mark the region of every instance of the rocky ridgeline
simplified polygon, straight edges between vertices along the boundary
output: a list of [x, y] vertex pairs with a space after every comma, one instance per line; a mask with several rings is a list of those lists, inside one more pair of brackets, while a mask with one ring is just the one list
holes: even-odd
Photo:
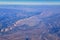
[[[1, 17], [0, 20], [1, 22], [0, 23], [2, 23], [2, 24], [0, 24], [0, 26], [2, 26], [0, 27], [0, 38], [1, 40], [60, 40], [60, 13], [54, 13], [50, 11], [42, 11], [42, 12], [36, 12], [36, 14], [34, 14], [31, 16], [31, 14], [27, 15], [26, 14], [23, 14], [18, 12], [18, 14], [16, 13], [16, 14], [10, 14], [8, 15], [6, 14], [6, 15], [4, 14], [4, 15], [2, 15], [0, 14], [1, 15], [0, 17]], [[7, 11], [2, 11], [5, 12], [5, 13], [8, 12], [8, 10]], [[35, 12], [32, 12], [32, 13], [35, 13]], [[21, 16], [21, 19], [20, 19], [20, 16]], [[16, 10], [14, 11], [15, 12]], [[13, 11], [11, 12], [12, 13]], [[28, 37], [25, 37], [28, 36]], [[1, 28], [1, 27], [3, 27]], [[6, 27], [4, 28], [4, 27]], [[10, 13], [10, 12], [9, 12]], [[37, 13], [38, 13], [38, 14]], [[11, 16], [12, 15], [12, 16]], [[23, 17], [24, 16], [24, 17]], [[29, 16], [29, 17], [28, 16]], [[11, 22], [11, 23], [10, 23]], [[3, 25], [2, 25], [3, 24]]]

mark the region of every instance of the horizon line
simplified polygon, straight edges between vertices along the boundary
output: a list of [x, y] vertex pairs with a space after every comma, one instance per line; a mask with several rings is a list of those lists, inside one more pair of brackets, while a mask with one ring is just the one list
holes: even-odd
[[0, 2], [0, 5], [60, 5], [60, 2]]

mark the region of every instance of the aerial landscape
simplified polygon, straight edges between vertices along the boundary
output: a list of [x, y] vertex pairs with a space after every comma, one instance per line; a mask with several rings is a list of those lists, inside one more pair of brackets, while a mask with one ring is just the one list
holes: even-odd
[[60, 40], [60, 5], [0, 5], [0, 40]]

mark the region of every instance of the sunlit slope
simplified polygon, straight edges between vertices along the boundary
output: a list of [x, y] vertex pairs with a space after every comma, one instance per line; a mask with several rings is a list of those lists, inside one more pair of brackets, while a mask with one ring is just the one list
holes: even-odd
[[10, 9], [8, 9], [0, 8], [0, 22], [4, 27], [5, 25], [4, 24], [5, 22], [6, 26], [10, 26], [8, 25], [12, 24], [18, 20], [30, 17], [31, 16], [38, 14], [36, 13], [41, 13], [36, 11], [34, 12], [26, 12], [23, 10]]

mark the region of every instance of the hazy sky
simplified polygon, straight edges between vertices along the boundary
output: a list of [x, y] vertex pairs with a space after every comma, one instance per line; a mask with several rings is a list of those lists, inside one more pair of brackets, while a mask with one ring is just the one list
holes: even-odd
[[1, 1], [7, 1], [5, 2], [10, 1], [16, 1], [20, 2], [18, 1], [23, 2], [31, 2], [29, 1], [34, 2], [49, 2], [47, 1], [51, 2], [49, 1], [54, 2], [59, 2], [60, 0], [0, 0]]

